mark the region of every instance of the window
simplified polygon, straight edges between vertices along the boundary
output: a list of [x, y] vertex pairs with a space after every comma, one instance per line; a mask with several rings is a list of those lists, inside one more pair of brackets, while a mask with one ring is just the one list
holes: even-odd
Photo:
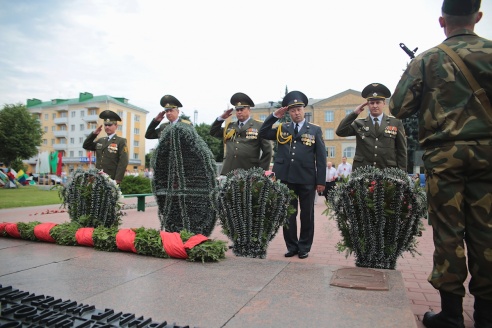
[[139, 129], [140, 128], [134, 128], [134, 133], [135, 135], [139, 135], [140, 134]]
[[133, 157], [134, 159], [138, 159], [139, 158], [138, 153], [134, 153]]
[[355, 148], [353, 147], [346, 147], [343, 151], [343, 156], [349, 158], [353, 158], [355, 153]]
[[306, 112], [305, 115], [306, 122], [312, 122], [312, 113], [308, 112]]
[[75, 131], [75, 125], [71, 125], [71, 131]]
[[46, 145], [48, 144], [48, 140], [47, 139], [43, 139], [43, 144]]
[[60, 127], [60, 131], [66, 131], [67, 129], [66, 125], [61, 125]]
[[89, 111], [89, 115], [97, 115], [97, 110], [95, 109], [90, 109]]
[[95, 123], [90, 123], [89, 127], [91, 130], [95, 130], [97, 128], [97, 124]]
[[44, 119], [47, 120], [48, 120], [48, 116], [49, 118], [48, 114], [44, 114]]
[[140, 116], [139, 115], [135, 115], [134, 117], [134, 121], [139, 122], [140, 120]]
[[56, 131], [56, 126], [52, 126], [52, 131]]
[[325, 122], [333, 122], [334, 120], [334, 112], [332, 111], [325, 111]]
[[80, 117], [84, 117], [85, 115], [85, 111], [83, 110], [81, 110], [80, 115]]
[[72, 110], [71, 115], [72, 118], [76, 116], [76, 111], [73, 111]]
[[79, 143], [83, 143], [84, 139], [83, 141], [83, 137], [79, 137]]
[[327, 148], [326, 146], [327, 156], [329, 158], [335, 158], [336, 153], [335, 148], [334, 146], [328, 146]]
[[117, 127], [117, 131], [122, 131], [122, 125], [118, 125]]
[[266, 120], [267, 116], [268, 115], [263, 114], [262, 115], [261, 114], [259, 119], [262, 121]]
[[67, 116], [67, 112], [61, 112], [60, 115], [61, 118], [66, 118]]
[[332, 129], [326, 129], [325, 132], [325, 140], [333, 140], [334, 138], [334, 130]]
[[70, 151], [70, 153], [69, 151], [70, 157], [74, 157], [74, 151]]
[[80, 158], [81, 157], [83, 156], [83, 151], [80, 150], [78, 153]]
[[56, 117], [56, 113], [53, 113], [52, 115], [52, 119], [55, 119]]
[[118, 111], [117, 113], [120, 117], [121, 118], [123, 119], [124, 114], [123, 111]]
[[353, 112], [354, 111], [350, 109], [346, 109], [345, 112], [345, 116], [347, 116]]
[[60, 138], [60, 144], [66, 144], [66, 139], [64, 138]]
[[134, 142], [134, 146], [137, 147], [139, 147], [139, 141], [135, 140]]
[[46, 125], [44, 128], [44, 132], [48, 132], [48, 128]]
[[80, 131], [84, 131], [84, 124], [80, 124]]
[[51, 145], [54, 145], [55, 143], [55, 139], [51, 139]]
[[70, 144], [74, 144], [75, 142], [74, 138], [70, 138]]

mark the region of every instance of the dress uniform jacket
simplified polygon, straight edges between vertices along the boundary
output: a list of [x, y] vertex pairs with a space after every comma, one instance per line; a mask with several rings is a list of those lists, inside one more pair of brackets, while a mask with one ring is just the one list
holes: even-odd
[[[281, 130], [283, 137], [292, 136], [292, 141], [284, 144], [278, 143], [277, 151], [275, 156], [273, 170], [277, 179], [286, 182], [296, 184], [321, 185], [325, 186], [326, 168], [326, 151], [324, 142], [322, 136], [322, 132], [320, 127], [306, 121], [296, 136], [294, 136], [294, 124], [290, 122], [282, 124]], [[279, 120], [272, 114], [268, 116], [260, 130], [260, 137], [271, 140], [276, 140], [278, 127], [272, 128], [273, 124]]]
[[353, 170], [364, 166], [371, 165], [381, 169], [388, 167], [396, 167], [406, 171], [407, 163], [407, 146], [405, 132], [402, 122], [394, 117], [384, 114], [377, 134], [373, 122], [370, 116], [358, 119], [356, 113], [349, 113], [340, 123], [335, 133], [341, 137], [356, 136], [356, 151], [353, 163]]
[[92, 132], [86, 139], [83, 144], [83, 149], [96, 151], [96, 168], [102, 170], [110, 176], [114, 180], [122, 181], [129, 162], [129, 158], [127, 144], [127, 139], [114, 135], [109, 141], [107, 136], [94, 141], [97, 135]]
[[[159, 127], [160, 122], [153, 119], [149, 125], [146, 131], [145, 138], [148, 139], [159, 139], [160, 135], [162, 131], [166, 126], [170, 124], [170, 122], [168, 122], [162, 123]], [[188, 124], [192, 124], [190, 121], [186, 120], [178, 119], [178, 122], [180, 122]]]
[[[235, 169], [249, 169], [253, 167], [260, 167], [265, 170], [269, 169], [272, 156], [272, 144], [269, 140], [260, 138], [259, 134], [262, 122], [250, 118], [241, 129], [238, 122], [231, 123], [227, 126], [226, 135], [232, 130], [236, 131], [233, 135], [225, 141], [225, 148], [224, 157], [221, 175], [225, 175]], [[211, 127], [210, 135], [222, 139], [224, 138], [224, 128], [221, 127], [223, 121], [215, 120]]]

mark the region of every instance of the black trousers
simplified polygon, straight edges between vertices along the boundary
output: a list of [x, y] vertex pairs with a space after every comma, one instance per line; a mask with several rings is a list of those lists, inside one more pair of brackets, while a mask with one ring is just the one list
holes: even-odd
[[336, 182], [334, 181], [329, 181], [331, 182], [326, 182], [325, 187], [325, 191], [324, 189], [323, 195], [324, 195], [326, 199], [327, 197], [328, 192], [334, 188], [336, 184]]
[[[289, 189], [293, 190], [298, 197], [298, 198], [291, 201], [292, 206], [296, 209], [296, 212], [291, 215], [288, 220], [288, 228], [284, 227], [283, 230], [284, 239], [288, 251], [309, 252], [313, 243], [314, 231], [314, 202], [316, 189], [315, 185], [296, 184], [286, 183]], [[298, 238], [297, 234], [297, 215], [300, 208], [300, 233]]]

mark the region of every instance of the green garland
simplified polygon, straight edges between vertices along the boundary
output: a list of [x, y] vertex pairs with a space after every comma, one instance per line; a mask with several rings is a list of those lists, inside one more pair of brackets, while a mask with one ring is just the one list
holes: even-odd
[[212, 153], [206, 144], [191, 125], [183, 123], [169, 124], [161, 133], [159, 143], [151, 160], [151, 165], [155, 171], [152, 183], [153, 193], [155, 194], [158, 207], [158, 212], [162, 230], [177, 232], [184, 230], [208, 236], [212, 233], [217, 220], [216, 213], [213, 207], [214, 191], [218, 185], [215, 160]]
[[265, 258], [268, 245], [278, 232], [279, 228], [287, 223], [287, 217], [295, 211], [290, 204], [292, 194], [286, 185], [265, 176], [265, 171], [260, 168], [253, 168], [248, 170], [238, 169], [229, 173], [218, 188], [217, 210], [224, 234], [232, 240], [234, 254], [238, 256]]
[[420, 235], [423, 228], [421, 220], [426, 214], [426, 198], [425, 191], [413, 182], [404, 171], [394, 168], [378, 169], [371, 166], [366, 166], [355, 171], [346, 182], [339, 183], [328, 195], [327, 209], [323, 213], [336, 219], [338, 227], [342, 235], [342, 239], [337, 245], [338, 251], [347, 251], [347, 256], [354, 251], [356, 259], [356, 266], [389, 269], [394, 269], [398, 258], [402, 253], [407, 251], [414, 255], [417, 251], [417, 244], [416, 237]]
[[90, 169], [86, 171], [78, 169], [71, 174], [68, 185], [60, 187], [59, 192], [63, 207], [68, 209], [68, 213], [72, 222], [76, 222], [85, 227], [96, 227], [100, 226], [109, 227], [117, 227], [121, 222], [121, 204], [119, 201], [122, 195], [118, 185], [105, 173], [96, 169]]

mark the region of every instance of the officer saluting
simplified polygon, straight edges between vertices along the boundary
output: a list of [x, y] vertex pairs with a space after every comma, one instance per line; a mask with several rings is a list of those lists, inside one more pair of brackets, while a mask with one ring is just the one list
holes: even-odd
[[269, 169], [272, 153], [272, 146], [271, 141], [260, 138], [259, 131], [263, 122], [255, 120], [250, 116], [251, 112], [250, 108], [256, 106], [248, 95], [238, 92], [232, 96], [230, 102], [235, 108], [237, 121], [229, 123], [223, 129], [221, 126], [225, 119], [232, 115], [233, 108], [226, 111], [215, 120], [211, 127], [210, 132], [211, 136], [222, 139], [225, 145], [225, 151], [221, 175], [225, 175], [231, 171], [239, 168], [247, 170], [253, 167], [262, 167], [265, 171]]
[[[293, 190], [298, 197], [292, 200], [292, 204], [296, 211], [288, 218], [288, 227], [284, 227], [283, 234], [287, 249], [284, 257], [291, 257], [297, 254], [300, 259], [307, 258], [312, 246], [314, 234], [314, 206], [315, 192], [323, 192], [325, 188], [326, 166], [326, 151], [320, 127], [305, 120], [304, 107], [309, 103], [306, 95], [299, 91], [291, 91], [283, 98], [282, 107], [278, 109], [266, 119], [260, 130], [260, 137], [271, 140], [276, 140], [278, 146], [273, 168], [276, 178], [287, 185], [289, 189]], [[282, 124], [275, 128], [271, 128], [288, 110], [293, 122]], [[300, 207], [300, 234], [298, 239], [297, 232], [297, 220], [296, 222], [298, 203]]]
[[[406, 171], [407, 161], [407, 146], [405, 132], [402, 122], [394, 117], [383, 114], [383, 110], [385, 103], [385, 99], [390, 97], [391, 93], [385, 85], [378, 83], [372, 83], [365, 87], [361, 94], [367, 101], [358, 106], [353, 112], [345, 117], [340, 123], [335, 133], [341, 137], [356, 136], [356, 151], [353, 163], [353, 170], [364, 166], [371, 165], [381, 169], [388, 167], [396, 167]], [[364, 118], [356, 119], [364, 110], [367, 105], [370, 112], [368, 116]]]
[[[174, 124], [180, 122], [192, 125], [190, 121], [179, 118], [179, 108], [183, 106], [178, 99], [171, 95], [164, 95], [160, 101], [160, 105], [164, 108], [151, 122], [146, 130], [145, 139], [158, 139], [163, 129], [170, 124]], [[164, 123], [159, 126], [165, 115], [169, 122]]]
[[87, 137], [83, 144], [84, 149], [96, 152], [96, 168], [102, 170], [118, 183], [122, 182], [129, 160], [127, 144], [127, 139], [117, 136], [116, 133], [118, 122], [122, 120], [117, 113], [109, 110], [105, 110], [98, 115], [104, 122], [104, 129], [108, 137], [99, 138], [96, 142], [95, 139], [102, 130], [102, 124]]

